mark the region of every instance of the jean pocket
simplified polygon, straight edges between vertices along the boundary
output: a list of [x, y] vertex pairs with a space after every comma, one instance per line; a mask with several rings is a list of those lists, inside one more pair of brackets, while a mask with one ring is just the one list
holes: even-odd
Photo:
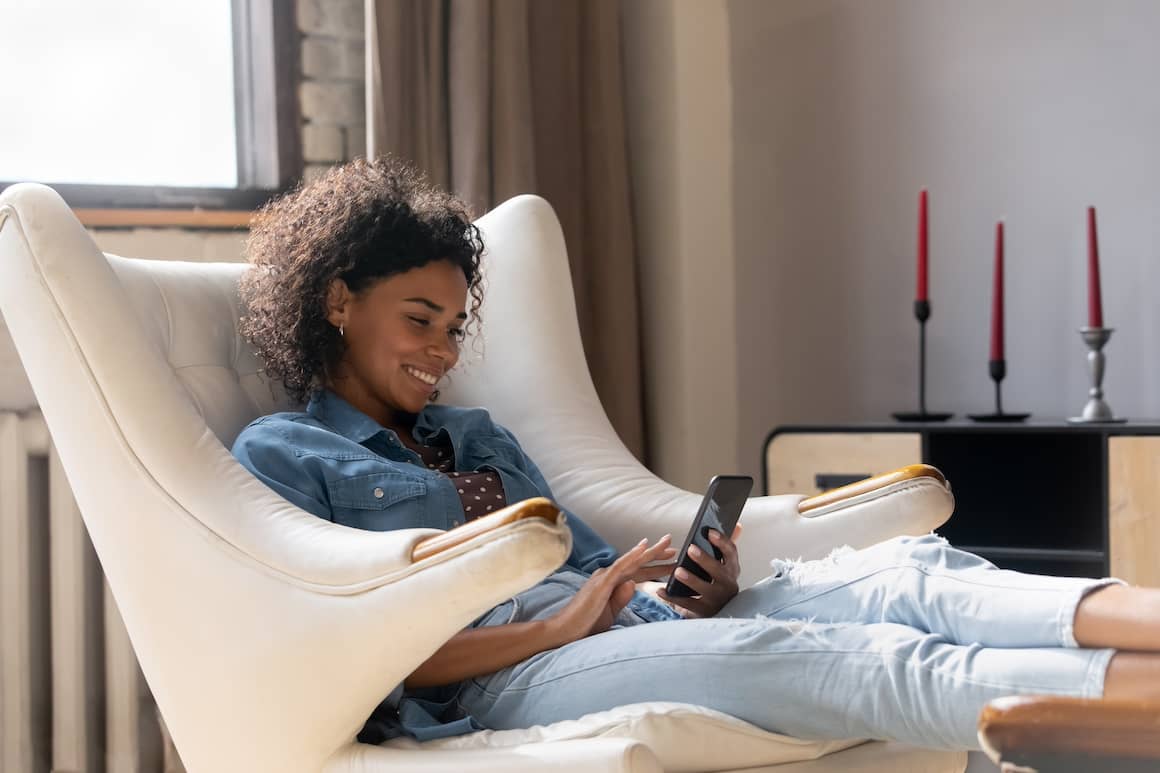
[[510, 624], [517, 616], [520, 604], [517, 598], [511, 598], [486, 612], [471, 624], [470, 628], [482, 628]]

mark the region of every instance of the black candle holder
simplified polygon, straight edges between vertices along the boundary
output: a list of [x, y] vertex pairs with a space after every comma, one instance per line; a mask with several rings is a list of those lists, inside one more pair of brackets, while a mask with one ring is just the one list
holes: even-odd
[[944, 412], [928, 412], [926, 408], [926, 359], [925, 355], [926, 347], [926, 323], [931, 314], [931, 307], [928, 300], [916, 300], [914, 304], [914, 314], [920, 325], [919, 346], [919, 412], [897, 412], [892, 414], [895, 419], [902, 422], [939, 422], [949, 420], [954, 413]]
[[989, 368], [990, 376], [995, 385], [995, 412], [988, 414], [968, 414], [970, 419], [977, 422], [1000, 423], [1007, 423], [1024, 421], [1032, 414], [1028, 413], [1007, 413], [1003, 411], [1001, 400], [1001, 383], [1006, 374], [1006, 364], [1005, 359], [989, 360]]

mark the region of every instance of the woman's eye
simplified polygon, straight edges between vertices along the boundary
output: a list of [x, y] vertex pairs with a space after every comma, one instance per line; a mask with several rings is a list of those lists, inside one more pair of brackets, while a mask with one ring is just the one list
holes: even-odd
[[421, 327], [425, 327], [430, 323], [427, 319], [411, 316], [408, 315], [408, 319], [413, 323]]

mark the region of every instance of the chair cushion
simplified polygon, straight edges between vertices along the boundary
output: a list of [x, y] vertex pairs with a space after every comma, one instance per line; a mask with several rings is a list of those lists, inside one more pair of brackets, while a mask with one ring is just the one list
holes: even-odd
[[807, 741], [766, 731], [754, 725], [717, 711], [689, 704], [665, 702], [651, 702], [626, 705], [549, 725], [513, 730], [485, 730], [470, 734], [420, 743], [410, 738], [399, 738], [386, 742], [384, 746], [409, 749], [476, 750], [517, 746], [522, 744], [599, 737], [620, 737], [636, 739], [650, 747], [668, 772], [738, 769], [815, 759], [866, 742], [856, 739], [833, 741]]
[[106, 255], [110, 265], [117, 276], [148, 338], [169, 364], [207, 424], [227, 449], [244, 426], [258, 416], [293, 407], [280, 384], [266, 380], [254, 351], [239, 335], [235, 326], [242, 311], [236, 284], [246, 265], [237, 263], [206, 264], [177, 261], [138, 260]]

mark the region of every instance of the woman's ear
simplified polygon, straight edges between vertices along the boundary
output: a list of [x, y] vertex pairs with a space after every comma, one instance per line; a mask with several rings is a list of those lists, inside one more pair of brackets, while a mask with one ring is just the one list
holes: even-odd
[[331, 281], [327, 289], [326, 298], [327, 311], [326, 316], [329, 322], [336, 327], [346, 325], [348, 312], [347, 307], [353, 295], [344, 280], [339, 277]]

